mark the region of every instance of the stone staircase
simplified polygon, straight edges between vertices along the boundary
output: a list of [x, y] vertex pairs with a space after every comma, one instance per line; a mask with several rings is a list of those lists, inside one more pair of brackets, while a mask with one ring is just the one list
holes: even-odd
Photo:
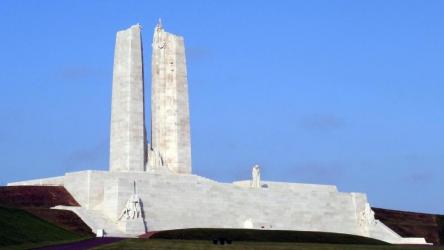
[[112, 221], [104, 217], [99, 211], [89, 210], [81, 207], [63, 206], [56, 206], [51, 209], [58, 209], [69, 210], [77, 214], [91, 229], [95, 234], [99, 228], [104, 230], [104, 236], [109, 237], [136, 237], [139, 235], [130, 235], [126, 234], [119, 229], [118, 223]]
[[402, 237], [397, 233], [387, 226], [378, 220], [376, 220], [376, 223], [371, 226], [370, 231], [371, 232], [370, 237], [375, 238], [377, 238], [393, 244], [408, 244], [427, 245], [431, 245], [431, 243], [427, 243], [424, 238], [418, 237]]

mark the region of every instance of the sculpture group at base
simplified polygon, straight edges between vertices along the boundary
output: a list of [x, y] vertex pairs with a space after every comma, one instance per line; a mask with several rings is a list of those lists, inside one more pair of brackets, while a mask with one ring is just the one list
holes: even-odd
[[133, 220], [142, 217], [142, 214], [141, 201], [139, 197], [136, 192], [136, 183], [134, 180], [134, 192], [130, 197], [126, 203], [126, 204], [119, 217], [118, 220], [123, 220], [121, 219], [128, 220]]

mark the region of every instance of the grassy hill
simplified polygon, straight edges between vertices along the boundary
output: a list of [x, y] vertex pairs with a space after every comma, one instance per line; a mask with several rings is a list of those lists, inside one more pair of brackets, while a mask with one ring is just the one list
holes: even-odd
[[444, 216], [440, 215], [412, 212], [392, 210], [379, 208], [372, 208], [375, 213], [375, 218], [379, 220], [403, 237], [424, 237], [427, 241], [438, 245], [444, 243]]
[[149, 236], [150, 239], [169, 239], [192, 240], [204, 240], [211, 241], [215, 239], [224, 239], [234, 241], [277, 242], [316, 242], [342, 244], [355, 244], [378, 245], [385, 245], [388, 243], [374, 239], [360, 236], [345, 234], [321, 232], [296, 231], [274, 230], [241, 229], [219, 229], [197, 228], [195, 229], [184, 229], [160, 231]]
[[14, 208], [9, 208], [0, 206], [0, 248], [7, 249], [16, 249], [40, 246], [56, 242], [73, 241], [83, 239], [84, 236], [71, 232], [50, 223], [37, 217], [32, 214], [20, 209]]
[[0, 206], [14, 208], [18, 208], [26, 211], [46, 221], [72, 232], [86, 236], [92, 237], [94, 235], [89, 228], [73, 211], [52, 209], [50, 208], [58, 205], [73, 206], [80, 206], [64, 187], [58, 186], [7, 186], [5, 187], [0, 187]]
[[50, 209], [51, 207], [59, 205], [75, 206], [79, 205], [69, 193], [63, 187], [51, 186], [9, 186], [5, 187], [0, 187], [0, 249], [27, 249], [40, 246], [56, 244], [63, 242], [76, 241], [94, 236], [88, 226], [74, 213], [70, 211]]
[[58, 205], [73, 206], [80, 206], [77, 202], [65, 188], [61, 186], [0, 186], [0, 204], [10, 207], [33, 207], [48, 208], [53, 207]]
[[425, 250], [429, 249], [438, 250], [444, 250], [444, 247], [438, 247], [434, 248], [418, 246], [404, 246], [382, 245], [334, 244], [304, 243], [276, 242], [257, 242], [235, 241], [228, 245], [214, 245], [211, 241], [193, 240], [178, 240], [156, 239], [130, 239], [111, 244], [110, 244], [95, 248], [95, 250], [119, 250], [123, 249], [128, 250], [196, 250], [217, 250], [221, 249], [240, 250]]

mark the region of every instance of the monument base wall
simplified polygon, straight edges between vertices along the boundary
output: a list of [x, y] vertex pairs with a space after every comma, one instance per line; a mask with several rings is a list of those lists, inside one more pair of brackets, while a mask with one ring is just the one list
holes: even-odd
[[[87, 170], [79, 172], [68, 173], [63, 177], [13, 183], [9, 185], [35, 185], [41, 183], [45, 185], [59, 185], [61, 182], [82, 207], [76, 212], [94, 230], [103, 229], [111, 236], [120, 235], [139, 235], [145, 233], [143, 227], [123, 227], [119, 226], [119, 217], [129, 197], [136, 192], [140, 198], [144, 222], [148, 231], [191, 228], [247, 228], [269, 230], [289, 230], [330, 232], [359, 235], [397, 244], [426, 244], [424, 238], [403, 238], [379, 221], [374, 219], [368, 204], [366, 195], [361, 193], [348, 193], [338, 192], [336, 186], [262, 181], [260, 188], [250, 188], [250, 181], [242, 181], [231, 183], [221, 183], [196, 175], [149, 172], [112, 172]], [[104, 218], [99, 220], [93, 217]], [[54, 180], [53, 184], [48, 180]]]

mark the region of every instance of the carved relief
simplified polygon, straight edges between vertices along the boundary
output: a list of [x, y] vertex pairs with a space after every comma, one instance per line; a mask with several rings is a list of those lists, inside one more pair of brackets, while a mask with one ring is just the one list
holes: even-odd
[[374, 212], [371, 208], [369, 204], [370, 203], [366, 203], [364, 210], [359, 214], [359, 222], [360, 226], [374, 225], [378, 222], [375, 219], [374, 215], [376, 214]]

